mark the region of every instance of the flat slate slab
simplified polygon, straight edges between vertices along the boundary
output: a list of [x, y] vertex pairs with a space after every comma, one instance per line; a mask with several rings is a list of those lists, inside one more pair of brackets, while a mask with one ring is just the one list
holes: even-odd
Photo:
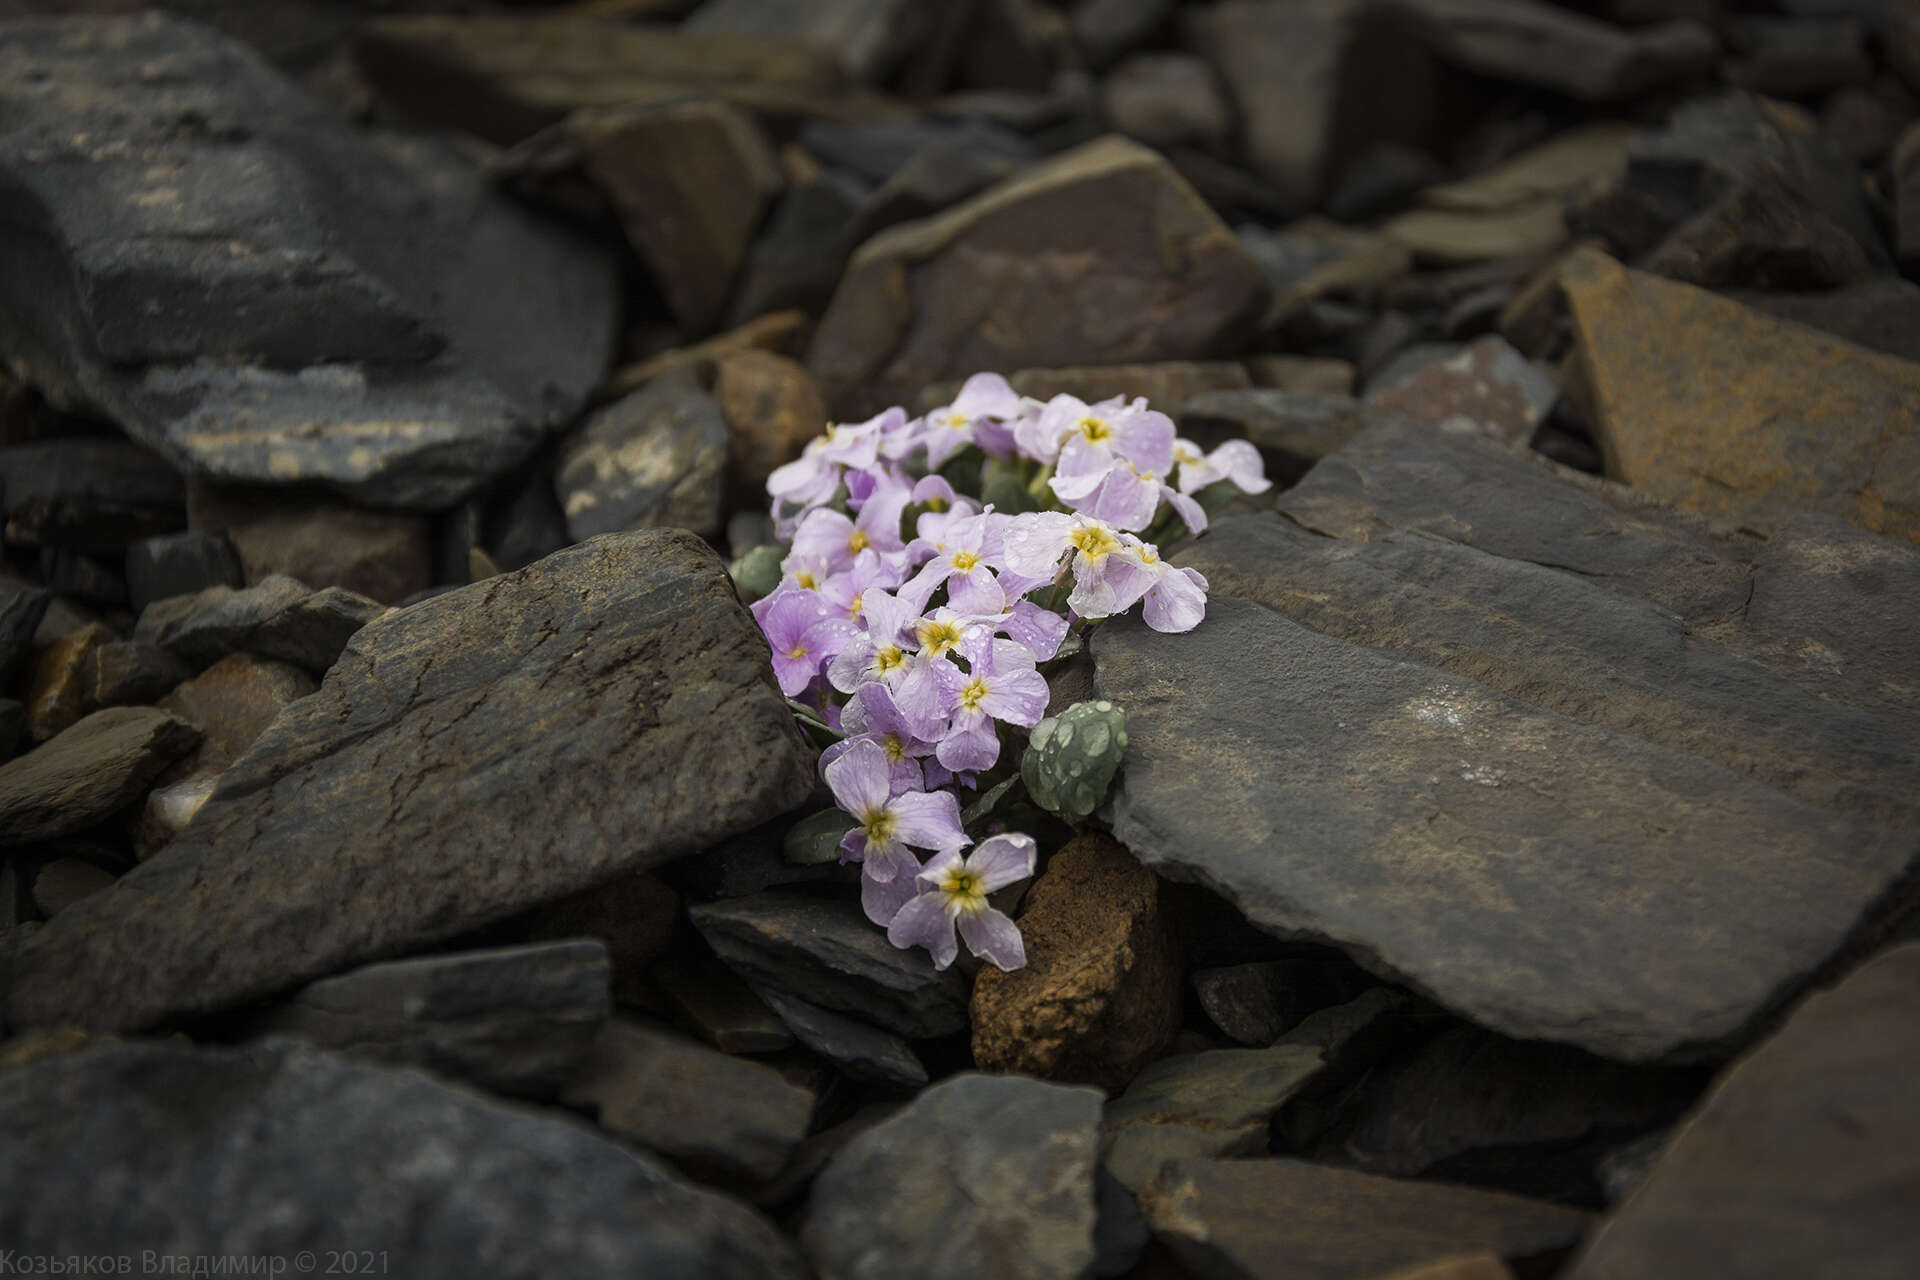
[[1280, 500], [1284, 514], [1226, 521], [1182, 559], [1207, 573], [1217, 594], [1193, 634], [1164, 637], [1128, 622], [1095, 635], [1099, 692], [1128, 708], [1130, 746], [1113, 812], [1116, 836], [1157, 871], [1216, 887], [1271, 932], [1327, 940], [1489, 1027], [1520, 1038], [1558, 1040], [1629, 1062], [1726, 1049], [1856, 935], [1920, 853], [1920, 719], [1913, 716], [1912, 550], [1829, 520], [1798, 525], [1771, 543], [1715, 537], [1696, 521], [1473, 439], [1394, 423], [1363, 435]]
[[186, 1274], [197, 1259], [280, 1264], [280, 1274], [298, 1274], [303, 1257], [324, 1272], [327, 1249], [377, 1271], [426, 1280], [665, 1277], [798, 1280], [806, 1271], [793, 1246], [748, 1206], [680, 1181], [666, 1166], [560, 1118], [498, 1104], [415, 1072], [377, 1067], [284, 1040], [239, 1050], [193, 1048], [171, 1043], [126, 1042], [41, 1058], [0, 1072], [0, 1135], [9, 1155], [0, 1165], [0, 1234], [16, 1257], [136, 1259], [149, 1250]]
[[1566, 1274], [1567, 1280], [1625, 1280], [1629, 1277], [1711, 1275], [1737, 1280], [1904, 1280], [1920, 1258], [1920, 1215], [1914, 1211], [1920, 1179], [1920, 943], [1910, 942], [1882, 952], [1833, 988], [1807, 998], [1774, 1036], [1728, 1070], [1675, 1135], [1635, 1194], [1604, 1224]]
[[363, 962], [381, 959], [712, 844], [799, 804], [812, 789], [813, 763], [771, 678], [765, 643], [713, 552], [684, 531], [650, 531], [597, 538], [533, 565], [383, 616], [357, 633], [319, 691], [289, 706], [224, 776], [189, 829], [164, 852], [37, 934], [19, 954], [9, 1019], [19, 1026], [62, 1022], [129, 1030], [172, 1015], [227, 1006]]
[[617, 274], [597, 250], [505, 201], [466, 163], [425, 139], [365, 136], [238, 44], [190, 22], [151, 14], [0, 22], [0, 219], [13, 229], [0, 245], [0, 336], [31, 382], [63, 399], [93, 405], [180, 467], [226, 481], [327, 486], [374, 504], [432, 508], [452, 504], [532, 453], [547, 430], [572, 416], [604, 371], [615, 338]]

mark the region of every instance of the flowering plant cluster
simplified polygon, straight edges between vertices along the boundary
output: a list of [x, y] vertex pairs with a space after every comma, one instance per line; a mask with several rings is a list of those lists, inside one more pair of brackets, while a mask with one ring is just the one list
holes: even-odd
[[849, 826], [838, 845], [842, 860], [860, 863], [863, 909], [897, 947], [925, 946], [942, 969], [958, 955], [955, 931], [973, 953], [1007, 970], [1026, 962], [1020, 933], [986, 895], [1033, 874], [1037, 844], [1028, 834], [1000, 833], [974, 843], [963, 826], [959, 792], [978, 789], [1003, 770], [1003, 733], [1022, 736], [1046, 714], [1050, 691], [1041, 670], [1091, 625], [1140, 605], [1146, 625], [1168, 633], [1191, 630], [1204, 616], [1207, 584], [1200, 573], [1163, 562], [1155, 543], [1180, 530], [1204, 531], [1209, 503], [1269, 488], [1257, 450], [1241, 439], [1207, 452], [1178, 437], [1173, 421], [1138, 398], [1088, 404], [1064, 394], [1044, 403], [1017, 395], [998, 374], [970, 377], [952, 403], [918, 419], [895, 407], [861, 424], [832, 426], [768, 481], [777, 536], [788, 541], [777, 584], [752, 609], [769, 642], [777, 680], [805, 724], [831, 742], [822, 756], [822, 774]]

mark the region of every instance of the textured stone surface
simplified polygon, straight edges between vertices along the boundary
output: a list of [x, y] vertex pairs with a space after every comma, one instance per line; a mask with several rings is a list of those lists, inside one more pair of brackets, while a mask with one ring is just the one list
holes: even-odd
[[433, 585], [433, 526], [429, 517], [414, 513], [376, 511], [334, 503], [304, 502], [285, 496], [193, 485], [189, 493], [189, 522], [195, 530], [224, 532], [238, 556], [246, 584], [256, 584], [275, 574], [290, 577], [313, 589], [338, 587], [391, 606]]
[[724, 477], [730, 448], [729, 426], [720, 406], [686, 376], [668, 375], [594, 413], [561, 444], [554, 489], [566, 516], [569, 536], [575, 540], [633, 528], [678, 527], [709, 535], [721, 528]]
[[1112, 840], [1086, 834], [1055, 853], [1030, 890], [1018, 920], [1026, 946], [1027, 966], [1016, 970], [983, 969], [975, 980], [972, 1003], [974, 1061], [982, 1069], [1093, 1085], [1116, 1092], [1169, 1044], [1179, 1023], [1181, 970], [1170, 919], [1163, 913], [1158, 879]]
[[1561, 397], [1559, 387], [1551, 375], [1533, 364], [1501, 337], [1490, 335], [1471, 343], [1457, 356], [1438, 361], [1397, 382], [1369, 392], [1368, 407], [1376, 412], [1395, 413], [1447, 429], [1470, 429], [1511, 444], [1525, 444]]
[[1195, 358], [1211, 354], [1266, 304], [1261, 276], [1223, 224], [1162, 158], [1123, 139], [1104, 138], [1047, 161], [934, 218], [891, 228], [864, 244], [854, 255], [814, 339], [808, 362], [835, 414], [854, 419], [912, 398], [924, 384], [996, 368]]
[[684, 31], [747, 34], [806, 45], [832, 55], [849, 76], [875, 84], [885, 79], [914, 49], [934, 25], [935, 13], [912, 0], [716, 0], [700, 6], [683, 25]]
[[952, 1034], [968, 1027], [966, 983], [957, 970], [936, 971], [924, 950], [896, 950], [854, 902], [830, 901], [777, 891], [690, 907], [690, 918], [719, 956], [751, 983], [865, 1020], [912, 1039]]
[[9, 687], [15, 675], [25, 663], [32, 649], [35, 635], [49, 606], [51, 596], [42, 589], [10, 576], [0, 575], [0, 687]]
[[640, 1004], [647, 1003], [646, 971], [668, 946], [678, 919], [679, 896], [653, 874], [637, 873], [621, 876], [544, 905], [535, 913], [530, 935], [539, 939], [598, 938], [609, 956], [612, 997], [617, 1003]]
[[1774, 1036], [1728, 1070], [1677, 1132], [1637, 1191], [1601, 1228], [1566, 1274], [1572, 1280], [1709, 1272], [1739, 1278], [1836, 1277], [1889, 1280], [1908, 1274], [1920, 1249], [1920, 1223], [1911, 1212], [1920, 1159], [1920, 946], [1912, 941], [1880, 953], [1833, 988], [1807, 998]]
[[1216, 593], [1204, 625], [1175, 643], [1127, 622], [1103, 628], [1095, 642], [1100, 692], [1128, 707], [1129, 755], [1113, 810], [1115, 835], [1162, 873], [1203, 880], [1272, 932], [1333, 941], [1379, 972], [1401, 976], [1447, 1005], [1509, 1035], [1565, 1041], [1632, 1061], [1732, 1038], [1828, 957], [1904, 874], [1915, 855], [1911, 834], [1803, 801], [1702, 757], [1539, 707], [1419, 661], [1310, 630], [1277, 609]]
[[1269, 478], [1282, 485], [1297, 479], [1320, 459], [1335, 452], [1379, 417], [1350, 395], [1262, 387], [1244, 390], [1209, 391], [1189, 398], [1177, 411], [1182, 435], [1210, 448], [1235, 437], [1248, 439], [1261, 450]]
[[247, 654], [234, 654], [180, 685], [159, 702], [159, 706], [198, 727], [204, 736], [194, 758], [195, 771], [221, 771], [246, 751], [287, 705], [316, 691], [317, 683], [303, 670], [290, 664]]
[[28, 732], [34, 742], [43, 742], [77, 722], [91, 708], [87, 706], [87, 669], [98, 650], [116, 639], [116, 633], [104, 623], [94, 621], [63, 636], [37, 654], [25, 684]]
[[826, 1059], [849, 1078], [913, 1089], [927, 1084], [927, 1071], [910, 1045], [900, 1037], [879, 1028], [771, 989], [763, 989], [760, 995], [804, 1046]]
[[714, 393], [730, 428], [730, 460], [735, 491], [751, 497], [751, 506], [762, 507], [767, 478], [775, 468], [799, 456], [806, 443], [827, 428], [827, 407], [818, 387], [803, 364], [774, 352], [749, 350], [728, 354], [717, 360]]
[[27, 754], [0, 766], [0, 844], [26, 843], [76, 832], [104, 819], [137, 799], [151, 780], [198, 741], [198, 731], [174, 716], [149, 708], [111, 708], [90, 714]]
[[774, 1068], [714, 1051], [686, 1037], [617, 1018], [603, 1027], [588, 1059], [563, 1090], [562, 1099], [570, 1105], [596, 1109], [601, 1126], [705, 1173], [765, 1180], [778, 1172], [807, 1130], [814, 1105], [814, 1094], [788, 1083]]
[[503, 201], [464, 163], [424, 140], [369, 141], [240, 46], [192, 24], [153, 14], [119, 19], [23, 20], [0, 29], [0, 82], [7, 84], [0, 162], [10, 182], [7, 337], [34, 381], [57, 399], [93, 405], [179, 465], [222, 480], [329, 486], [381, 504], [445, 506], [529, 455], [546, 428], [571, 415], [603, 370], [613, 338], [615, 276], [600, 255]]
[[288, 662], [318, 676], [324, 676], [355, 632], [387, 611], [380, 603], [337, 587], [314, 592], [293, 579], [275, 575], [241, 591], [219, 587], [155, 602], [139, 617], [134, 638], [166, 649], [196, 667], [209, 666], [237, 651]]
[[0, 1237], [38, 1257], [162, 1254], [170, 1259], [276, 1257], [289, 1261], [310, 1245], [386, 1253], [394, 1274], [431, 1278], [571, 1276], [591, 1280], [644, 1276], [800, 1280], [805, 1265], [768, 1222], [739, 1202], [686, 1185], [660, 1164], [564, 1121], [493, 1103], [415, 1072], [385, 1069], [283, 1041], [236, 1051], [129, 1042], [50, 1057], [0, 1073], [0, 1125], [11, 1155], [0, 1170]]
[[[942, 1280], [989, 1275], [1017, 1280], [1085, 1275], [1094, 1260], [1094, 1164], [1101, 1096], [1097, 1090], [964, 1072], [928, 1089], [900, 1113], [853, 1137], [818, 1176], [801, 1235], [803, 1247], [823, 1280], [861, 1280], [910, 1275]], [[882, 1189], [887, 1211], [876, 1213], [876, 1190]]]
[[118, 556], [129, 541], [182, 528], [184, 487], [177, 470], [153, 452], [125, 439], [85, 437], [47, 440], [0, 449], [0, 493], [3, 497], [8, 542], [66, 547], [98, 555]]
[[1288, 1160], [1197, 1160], [1168, 1165], [1141, 1198], [1141, 1207], [1156, 1234], [1185, 1266], [1207, 1277], [1257, 1278], [1275, 1275], [1275, 1260], [1285, 1258], [1287, 1276], [1307, 1280], [1368, 1280], [1396, 1267], [1484, 1249], [1510, 1259], [1548, 1254], [1578, 1243], [1593, 1219], [1582, 1211], [1497, 1192], [1386, 1178]]
[[195, 593], [215, 586], [240, 587], [245, 581], [237, 555], [225, 538], [218, 534], [190, 531], [140, 539], [127, 548], [125, 569], [131, 608], [138, 613], [157, 600]]
[[1406, 0], [1426, 30], [1426, 39], [1439, 57], [1466, 70], [1495, 79], [1547, 89], [1588, 102], [1613, 102], [1699, 76], [1712, 68], [1719, 46], [1711, 30], [1699, 22], [1675, 21], [1629, 31], [1537, 0]]
[[74, 1020], [100, 1027], [141, 1027], [169, 1014], [230, 1005], [348, 965], [378, 959], [690, 851], [796, 805], [810, 791], [812, 770], [767, 666], [765, 644], [712, 552], [685, 533], [668, 531], [600, 538], [523, 569], [390, 613], [357, 634], [319, 692], [290, 707], [231, 769], [185, 833], [166, 851], [32, 941], [19, 957], [10, 1016], [22, 1026]]
[[1701, 290], [1633, 272], [1596, 253], [1570, 259], [1562, 274], [1587, 379], [1598, 410], [1597, 429], [1610, 476], [1704, 514], [1770, 530], [1796, 509], [1811, 509], [1843, 517], [1874, 531], [1920, 540], [1920, 431], [1913, 406], [1920, 401], [1920, 367], [1781, 322]]
[[551, 1097], [582, 1063], [609, 1011], [609, 966], [605, 947], [594, 941], [576, 940], [429, 956], [371, 965], [309, 984], [278, 1009], [249, 1024], [252, 1035], [284, 1035], [394, 1066], [417, 1066], [514, 1096]]

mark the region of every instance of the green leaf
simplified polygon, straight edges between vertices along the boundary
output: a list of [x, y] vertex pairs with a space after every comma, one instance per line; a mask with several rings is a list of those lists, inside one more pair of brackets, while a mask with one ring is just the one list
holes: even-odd
[[982, 453], [976, 445], [970, 443], [961, 447], [943, 465], [937, 473], [947, 480], [957, 494], [977, 499], [981, 496], [981, 463]]
[[1078, 826], [1103, 803], [1122, 760], [1127, 739], [1124, 710], [1108, 699], [1076, 703], [1058, 716], [1044, 719], [1032, 730], [1020, 773], [1033, 800], [1045, 809]]
[[788, 862], [800, 865], [816, 865], [837, 861], [840, 856], [839, 844], [846, 833], [859, 825], [851, 816], [836, 808], [821, 811], [800, 820], [788, 832], [783, 843], [783, 856]]
[[984, 503], [991, 504], [1002, 514], [1018, 514], [1040, 509], [1039, 504], [1027, 490], [1018, 460], [989, 457], [984, 467], [981, 496]]
[[730, 567], [730, 573], [744, 601], [751, 603], [768, 595], [776, 588], [782, 576], [780, 566], [787, 553], [785, 549], [776, 545], [763, 545], [750, 550], [735, 560]]
[[1008, 777], [981, 794], [962, 814], [962, 825], [969, 829], [992, 814], [1020, 780], [1018, 774]]

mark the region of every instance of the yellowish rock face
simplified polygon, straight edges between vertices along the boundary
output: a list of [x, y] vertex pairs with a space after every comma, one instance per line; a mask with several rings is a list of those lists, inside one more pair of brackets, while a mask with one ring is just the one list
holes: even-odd
[[1779, 320], [1704, 290], [1630, 270], [1597, 251], [1570, 256], [1562, 276], [1609, 476], [1711, 518], [1769, 531], [1796, 510], [1809, 509], [1840, 516], [1870, 530], [1920, 541], [1920, 364], [1871, 351], [1814, 330]]

